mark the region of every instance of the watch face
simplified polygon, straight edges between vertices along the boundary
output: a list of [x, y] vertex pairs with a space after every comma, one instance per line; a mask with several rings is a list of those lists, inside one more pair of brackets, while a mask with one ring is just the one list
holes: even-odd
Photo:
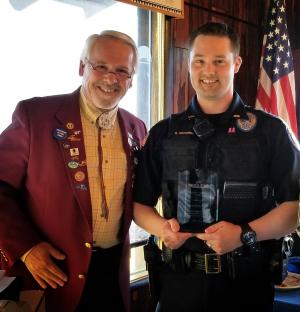
[[251, 245], [255, 243], [256, 241], [256, 235], [254, 231], [247, 231], [249, 232], [245, 232], [244, 235], [244, 241], [246, 245]]

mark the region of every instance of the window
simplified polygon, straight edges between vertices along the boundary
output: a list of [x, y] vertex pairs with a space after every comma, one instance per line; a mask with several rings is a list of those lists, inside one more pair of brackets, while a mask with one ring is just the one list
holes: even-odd
[[[141, 116], [148, 126], [150, 122], [149, 108], [150, 90], [150, 30], [146, 33], [138, 31], [139, 25], [144, 25], [144, 30], [150, 29], [149, 20], [149, 12], [141, 10], [133, 6], [115, 1], [87, 1], [63, 0], [59, 1], [47, 0], [7, 1], [0, 2], [0, 26], [2, 30], [2, 40], [0, 55], [2, 83], [6, 87], [2, 89], [3, 106], [1, 106], [0, 123], [0, 132], [10, 123], [11, 115], [18, 101], [30, 97], [64, 93], [68, 93], [77, 88], [81, 83], [81, 78], [78, 74], [79, 58], [85, 40], [91, 33], [97, 33], [105, 29], [112, 29], [122, 31], [130, 35], [139, 46], [140, 60], [139, 65], [140, 69], [133, 82], [133, 86], [119, 105], [136, 115]], [[140, 84], [144, 88], [137, 88]]]
[[[151, 122], [157, 121], [152, 119], [153, 109], [150, 114], [150, 80], [152, 64], [151, 55], [151, 13], [120, 2], [109, 0], [100, 1], [56, 0], [28, 0], [24, 1], [2, 0], [0, 4], [0, 27], [2, 31], [0, 55], [1, 81], [2, 88], [1, 92], [2, 104], [0, 108], [0, 133], [9, 125], [12, 113], [16, 105], [20, 100], [36, 96], [67, 93], [72, 92], [81, 84], [81, 78], [78, 74], [79, 60], [85, 39], [92, 33], [97, 33], [105, 29], [112, 29], [121, 31], [130, 35], [138, 45], [139, 51], [139, 68], [133, 82], [133, 86], [121, 102], [121, 106], [143, 119], [149, 128]], [[145, 271], [142, 247], [132, 248], [131, 265], [131, 273], [139, 273]], [[130, 231], [133, 243], [144, 239], [149, 235], [134, 225]]]

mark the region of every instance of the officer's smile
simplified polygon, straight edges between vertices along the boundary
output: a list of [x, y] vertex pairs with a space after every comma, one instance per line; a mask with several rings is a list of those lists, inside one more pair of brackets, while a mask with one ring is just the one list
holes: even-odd
[[209, 89], [215, 87], [218, 83], [219, 81], [215, 79], [214, 80], [210, 79], [201, 79], [200, 82], [203, 87], [207, 89]]
[[203, 79], [202, 82], [205, 84], [212, 84], [218, 81], [216, 80]]

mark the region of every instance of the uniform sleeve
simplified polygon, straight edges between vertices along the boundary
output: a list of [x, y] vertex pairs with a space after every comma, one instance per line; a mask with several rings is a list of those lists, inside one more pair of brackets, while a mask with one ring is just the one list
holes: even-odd
[[13, 119], [11, 125], [0, 135], [0, 246], [2, 267], [9, 267], [27, 251], [40, 240], [37, 233], [34, 229], [28, 216], [22, 199], [25, 193], [26, 177], [30, 146], [30, 131], [26, 112], [21, 102], [17, 107], [13, 115]]
[[[273, 182], [276, 201], [280, 204], [286, 201], [294, 201], [299, 199], [299, 187], [300, 165], [300, 152], [298, 143], [285, 124], [278, 120], [278, 124], [273, 127], [273, 133], [277, 135], [273, 139], [272, 149], [271, 174], [271, 179]], [[274, 131], [276, 128], [279, 131]]]
[[144, 205], [152, 206], [156, 205], [157, 201], [161, 194], [162, 166], [162, 161], [161, 148], [163, 141], [167, 134], [168, 126], [167, 128], [168, 123], [165, 119], [164, 121], [159, 123], [150, 130], [149, 135], [147, 139], [145, 144], [141, 150], [138, 156], [139, 161], [136, 170], [136, 174], [134, 186], [134, 201]]

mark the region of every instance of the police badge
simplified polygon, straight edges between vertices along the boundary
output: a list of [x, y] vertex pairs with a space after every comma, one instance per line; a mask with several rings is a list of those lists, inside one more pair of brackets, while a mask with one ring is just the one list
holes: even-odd
[[252, 130], [256, 127], [257, 122], [257, 118], [253, 113], [249, 112], [247, 112], [248, 120], [246, 119], [238, 118], [236, 121], [236, 122], [238, 129], [244, 132], [248, 132]]

